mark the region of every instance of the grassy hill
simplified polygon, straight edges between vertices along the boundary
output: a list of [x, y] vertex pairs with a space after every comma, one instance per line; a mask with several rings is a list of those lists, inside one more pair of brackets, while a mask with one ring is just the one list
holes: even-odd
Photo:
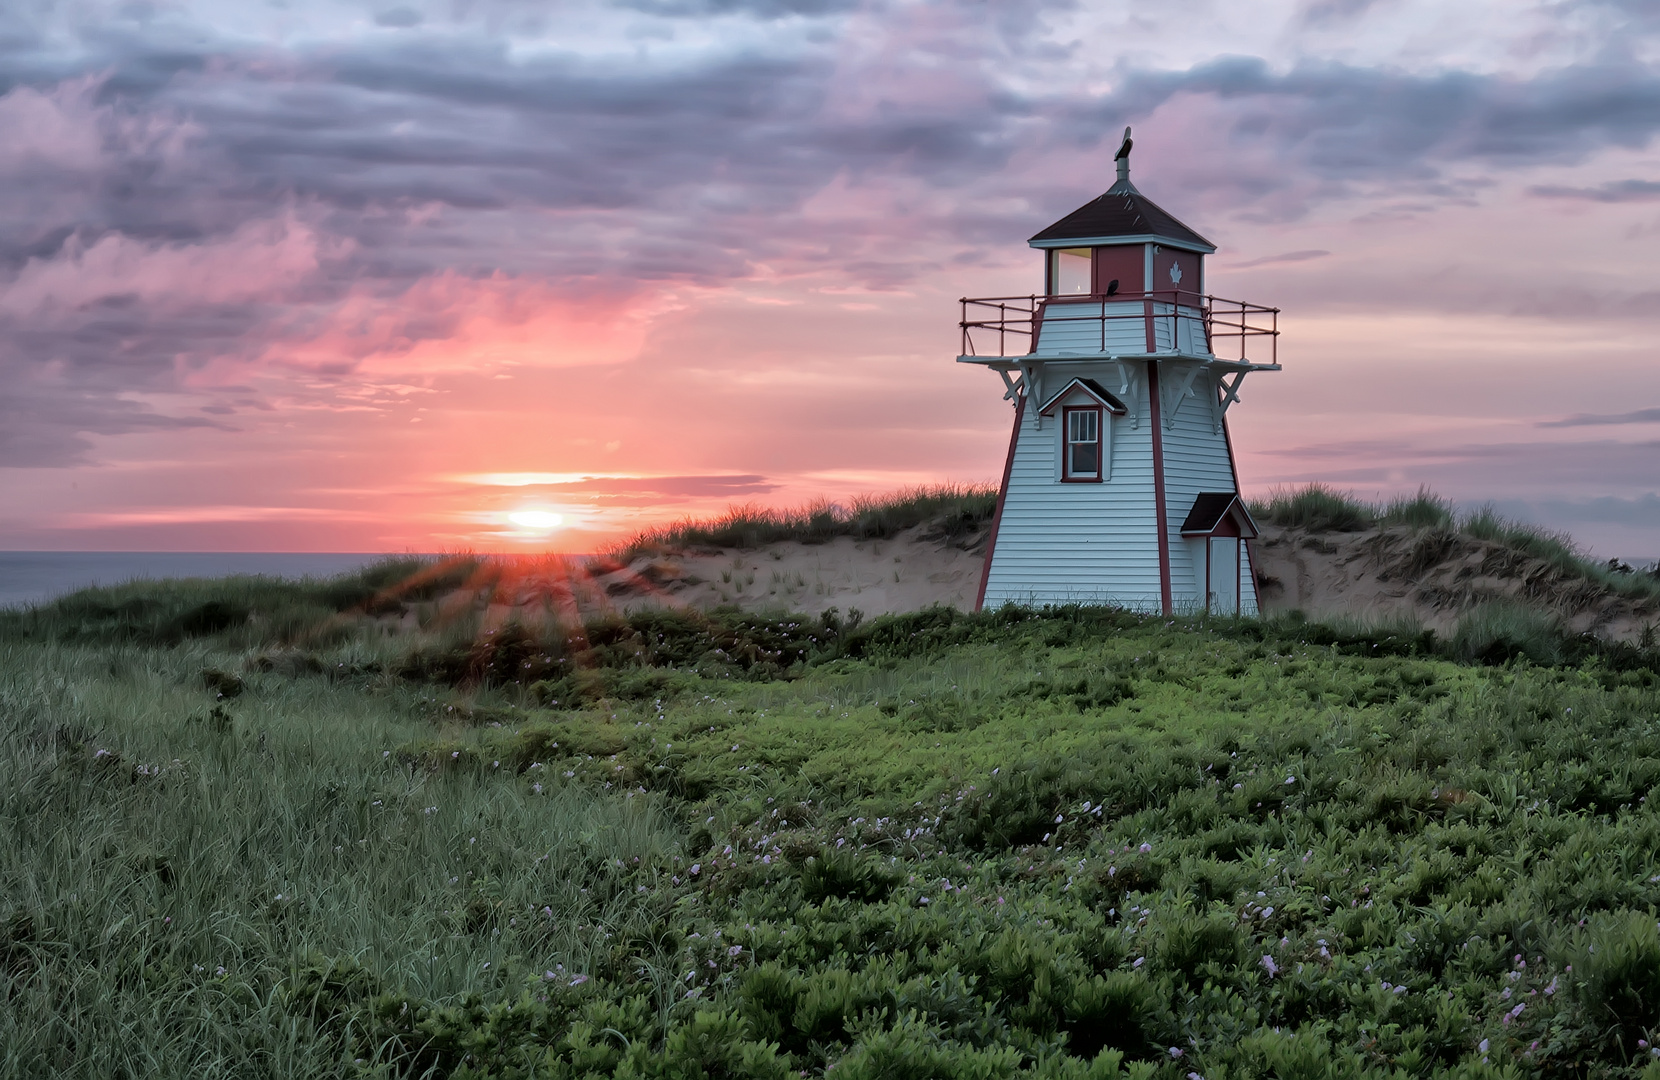
[[1660, 618], [1660, 566], [1640, 567], [1589, 558], [1568, 536], [1506, 519], [1486, 507], [1463, 513], [1428, 491], [1386, 503], [1370, 503], [1319, 485], [1277, 493], [1252, 508], [1265, 530], [1255, 547], [1262, 598], [1269, 610], [1300, 609], [1332, 615], [1410, 621], [1448, 633], [1462, 622], [1504, 620], [1535, 623], [1547, 634], [1586, 633], [1629, 640], [1650, 639]]
[[450, 602], [502, 570], [479, 560], [390, 563], [332, 581], [153, 583], [85, 592], [0, 621], [0, 1076], [1003, 1077], [1660, 1076], [1651, 1044], [1660, 1033], [1660, 660], [1653, 648], [1503, 622], [1457, 634], [1306, 622], [1146, 618], [1100, 607], [962, 614], [945, 608], [865, 620], [659, 609], [581, 619], [494, 622], [490, 604]]

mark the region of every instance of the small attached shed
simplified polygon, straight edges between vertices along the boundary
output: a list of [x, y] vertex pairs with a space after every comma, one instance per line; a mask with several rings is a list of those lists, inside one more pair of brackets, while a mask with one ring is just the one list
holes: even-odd
[[1180, 529], [1180, 534], [1190, 550], [1190, 559], [1206, 612], [1215, 614], [1236, 615], [1241, 613], [1241, 597], [1247, 594], [1249, 561], [1243, 550], [1245, 542], [1257, 538], [1258, 530], [1242, 500], [1233, 492], [1203, 492], [1198, 494]]

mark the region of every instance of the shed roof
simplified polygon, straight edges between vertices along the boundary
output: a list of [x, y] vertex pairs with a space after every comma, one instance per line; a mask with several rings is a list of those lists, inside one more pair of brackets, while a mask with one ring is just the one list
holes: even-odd
[[1117, 415], [1123, 415], [1128, 411], [1123, 402], [1093, 379], [1078, 377], [1072, 379], [1058, 392], [1050, 397], [1039, 409], [1039, 415], [1050, 415], [1060, 401], [1076, 390], [1080, 390], [1110, 412]]
[[1259, 534], [1256, 525], [1236, 493], [1230, 492], [1218, 493], [1199, 493], [1181, 528], [1180, 533], [1185, 536], [1211, 536], [1230, 516], [1238, 526], [1240, 536], [1247, 539], [1253, 539]]

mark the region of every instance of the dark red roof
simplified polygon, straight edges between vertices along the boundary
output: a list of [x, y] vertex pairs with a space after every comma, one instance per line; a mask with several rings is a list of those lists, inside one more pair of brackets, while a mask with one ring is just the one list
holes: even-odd
[[1148, 237], [1169, 242], [1174, 246], [1192, 246], [1208, 252], [1215, 250], [1215, 246], [1140, 193], [1128, 180], [1124, 179], [1113, 185], [1108, 191], [1031, 237], [1030, 243], [1055, 247], [1055, 242], [1068, 240], [1091, 241], [1121, 237]]
[[1227, 515], [1233, 514], [1241, 527], [1241, 533], [1248, 539], [1255, 538], [1257, 534], [1255, 523], [1236, 493], [1220, 493], [1208, 492], [1198, 494], [1180, 530], [1183, 535], [1208, 535], [1214, 533]]

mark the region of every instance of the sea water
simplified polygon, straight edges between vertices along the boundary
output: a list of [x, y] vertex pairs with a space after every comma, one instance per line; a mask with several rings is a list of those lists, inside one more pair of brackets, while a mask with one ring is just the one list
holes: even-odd
[[285, 578], [326, 577], [356, 569], [386, 556], [370, 553], [320, 553], [42, 552], [0, 551], [0, 608], [41, 603], [77, 589], [95, 585], [114, 585], [138, 579], [209, 578], [231, 575], [264, 575]]

